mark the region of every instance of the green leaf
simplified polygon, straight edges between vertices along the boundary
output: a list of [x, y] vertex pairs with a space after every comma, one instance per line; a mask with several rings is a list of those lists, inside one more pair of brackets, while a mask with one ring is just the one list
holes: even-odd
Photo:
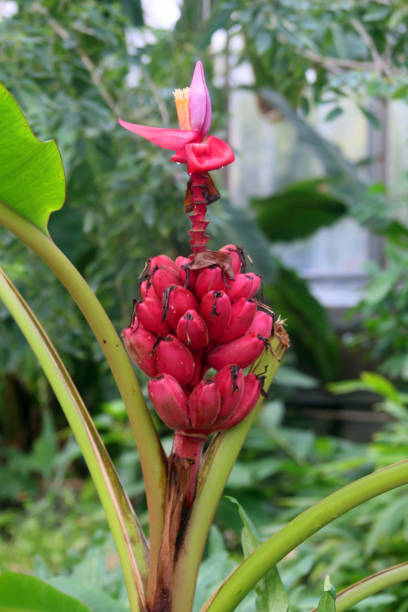
[[370, 372], [363, 372], [360, 377], [360, 379], [354, 380], [347, 380], [330, 384], [328, 387], [330, 391], [337, 394], [350, 393], [356, 391], [369, 391], [381, 395], [391, 401], [401, 403], [400, 396], [396, 388], [386, 379], [382, 376], [378, 374]]
[[377, 393], [391, 400], [395, 401], [399, 401], [399, 395], [397, 390], [392, 383], [382, 376], [376, 373], [366, 371], [361, 374], [361, 378], [362, 382], [366, 384], [372, 391]]
[[336, 597], [336, 592], [331, 584], [329, 576], [326, 576], [324, 583], [324, 592], [320, 600], [318, 605], [317, 612], [336, 612], [336, 603], [335, 605]]
[[389, 15], [390, 11], [390, 7], [386, 6], [376, 6], [365, 12], [363, 16], [363, 21], [367, 22], [378, 21], [382, 20]]
[[401, 272], [398, 268], [388, 268], [375, 277], [373, 281], [368, 284], [364, 298], [364, 302], [369, 305], [376, 305], [385, 298], [399, 281]]
[[50, 585], [56, 588], [60, 591], [66, 594], [76, 598], [88, 605], [93, 612], [126, 612], [127, 608], [107, 595], [103, 592], [85, 584], [77, 582], [76, 580], [63, 576], [52, 578], [47, 581]]
[[78, 600], [63, 593], [46, 583], [35, 577], [27, 575], [10, 572], [5, 572], [0, 577], [0, 612], [82, 612], [91, 612], [90, 609]]
[[[256, 588], [257, 597], [256, 598], [256, 610], [259, 612], [287, 612], [288, 608], [288, 600], [285, 588], [280, 577], [277, 567], [274, 567], [271, 571], [266, 574], [264, 578], [260, 580]], [[251, 520], [244, 509], [234, 497], [227, 496], [228, 500], [237, 505], [240, 517], [244, 526], [241, 536], [241, 543], [245, 557], [251, 554], [261, 541]]]
[[276, 566], [268, 573], [262, 583], [264, 583], [264, 587], [260, 587], [257, 593], [256, 605], [258, 612], [287, 612], [288, 608], [288, 598], [277, 568]]
[[15, 211], [30, 221], [46, 234], [48, 233], [47, 226], [49, 217], [52, 212], [61, 208], [65, 198], [65, 178], [61, 157], [55, 141], [42, 142], [36, 138], [28, 124], [16, 100], [4, 86], [0, 84], [0, 200]]
[[325, 118], [325, 121], [328, 122], [332, 121], [338, 117], [343, 114], [343, 109], [340, 107], [338, 106], [329, 111]]
[[243, 524], [243, 528], [241, 538], [241, 542], [243, 550], [244, 555], [247, 556], [251, 554], [255, 548], [259, 545], [261, 541], [256, 531], [256, 529], [247, 513], [241, 505], [235, 498], [230, 496], [225, 496], [229, 501], [237, 506], [238, 512], [240, 517]]
[[393, 219], [387, 228], [386, 235], [387, 239], [397, 246], [405, 248], [408, 248], [408, 228], [399, 221]]
[[308, 237], [321, 227], [331, 225], [340, 219], [347, 211], [346, 205], [341, 201], [329, 193], [329, 185], [326, 180], [316, 179], [303, 181], [293, 184], [282, 192], [263, 198], [252, 199], [252, 203], [258, 211], [257, 218], [261, 228], [271, 241], [291, 241]]
[[381, 129], [382, 125], [380, 121], [375, 114], [368, 109], [362, 106], [359, 107], [366, 118], [372, 126], [376, 129]]

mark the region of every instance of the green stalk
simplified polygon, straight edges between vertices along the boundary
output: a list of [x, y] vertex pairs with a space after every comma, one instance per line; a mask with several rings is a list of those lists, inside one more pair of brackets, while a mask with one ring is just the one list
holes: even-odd
[[287, 554], [317, 531], [351, 509], [376, 496], [408, 483], [408, 459], [398, 463], [379, 470], [344, 487], [320, 501], [299, 515], [288, 524], [255, 549], [253, 553], [245, 559], [225, 581], [200, 612], [232, 612], [239, 603], [264, 575], [269, 571]]
[[0, 223], [10, 230], [38, 254], [53, 271], [69, 292], [87, 320], [97, 339], [106, 357], [125, 405], [138, 448], [145, 484], [150, 526], [150, 567], [155, 571], [159, 551], [164, 518], [164, 509], [167, 475], [167, 465], [165, 455], [144, 400], [133, 368], [121, 341], [104, 309], [83, 277], [49, 237], [28, 221], [8, 207], [0, 202]]
[[[391, 586], [403, 581], [408, 580], [408, 561], [388, 568], [372, 575], [354, 584], [337, 594], [336, 601], [336, 612], [343, 612], [349, 609], [361, 601]], [[317, 612], [317, 607], [310, 611]]]
[[31, 346], [58, 399], [83, 454], [102, 504], [116, 545], [124, 576], [132, 612], [138, 612], [145, 609], [144, 583], [146, 583], [148, 554], [143, 532], [129, 500], [122, 486], [108, 453], [82, 400], [70, 376], [53, 345], [35, 316], [12, 283], [0, 269], [0, 297], [4, 302]]
[[[255, 409], [242, 423], [227, 432], [219, 434], [215, 437], [206, 454], [199, 476], [197, 491], [182, 547], [176, 563], [173, 584], [173, 612], [191, 612], [193, 604], [197, 576], [204, 548], [216, 509], [230, 473], [251, 426], [262, 406], [263, 399], [260, 399]], [[277, 371], [288, 346], [287, 336], [282, 327], [277, 324], [274, 336], [271, 340], [271, 350], [266, 350], [251, 370], [257, 374], [265, 374], [264, 388], [267, 391]]]

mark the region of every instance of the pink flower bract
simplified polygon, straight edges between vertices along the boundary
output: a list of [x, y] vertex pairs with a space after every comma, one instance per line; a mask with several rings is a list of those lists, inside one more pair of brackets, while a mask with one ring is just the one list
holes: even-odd
[[202, 64], [199, 60], [196, 64], [188, 94], [188, 119], [191, 129], [175, 129], [154, 127], [130, 123], [119, 119], [119, 124], [126, 129], [148, 140], [157, 146], [175, 151], [175, 155], [171, 156], [172, 161], [187, 164], [188, 173], [206, 172], [222, 167], [234, 161], [234, 155], [230, 146], [225, 142], [215, 137], [211, 136], [206, 140], [210, 127], [212, 115], [211, 102], [205, 78]]

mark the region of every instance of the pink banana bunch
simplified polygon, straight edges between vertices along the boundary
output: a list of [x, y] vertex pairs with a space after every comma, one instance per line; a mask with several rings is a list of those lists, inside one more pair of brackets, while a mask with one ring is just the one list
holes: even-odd
[[212, 432], [228, 429], [238, 424], [251, 412], [258, 400], [261, 390], [261, 381], [253, 374], [244, 375], [243, 370], [258, 358], [267, 344], [272, 331], [273, 316], [261, 309], [256, 297], [261, 280], [257, 274], [245, 272], [245, 259], [241, 248], [227, 244], [217, 252], [205, 251], [188, 257], [177, 257], [175, 261], [164, 255], [159, 255], [148, 260], [140, 285], [139, 298], [135, 301], [131, 325], [123, 331], [124, 342], [132, 359], [151, 379], [148, 384], [149, 396], [158, 415], [170, 428], [188, 435], [200, 434], [206, 436]]

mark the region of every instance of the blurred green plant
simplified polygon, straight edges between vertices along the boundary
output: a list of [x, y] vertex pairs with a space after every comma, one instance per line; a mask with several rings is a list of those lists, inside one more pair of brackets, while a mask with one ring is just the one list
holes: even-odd
[[359, 305], [351, 311], [350, 316], [358, 315], [361, 320], [362, 330], [355, 333], [353, 342], [363, 349], [378, 366], [380, 371], [384, 373], [392, 379], [404, 383], [408, 382], [408, 347], [406, 331], [408, 327], [408, 250], [389, 242], [385, 249], [386, 264], [383, 269], [371, 262], [369, 268], [369, 281], [363, 298]]

